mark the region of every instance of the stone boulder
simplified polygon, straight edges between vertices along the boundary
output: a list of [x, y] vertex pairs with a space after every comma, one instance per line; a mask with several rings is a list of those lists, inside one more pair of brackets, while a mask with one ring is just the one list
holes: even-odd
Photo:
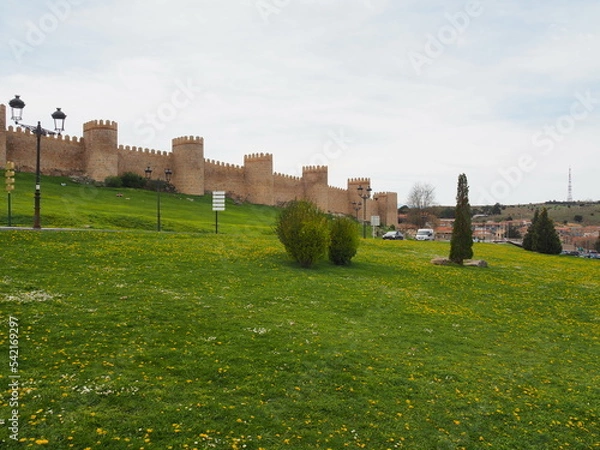
[[454, 264], [447, 258], [438, 257], [431, 260], [431, 263], [435, 265], [449, 265]]
[[488, 267], [488, 263], [484, 260], [467, 260], [462, 264], [465, 266], [472, 266], [486, 268]]

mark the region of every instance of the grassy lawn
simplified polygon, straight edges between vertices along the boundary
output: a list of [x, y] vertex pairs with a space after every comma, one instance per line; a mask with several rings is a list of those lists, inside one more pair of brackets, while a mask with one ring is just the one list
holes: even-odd
[[[157, 193], [153, 191], [139, 190], [124, 188], [104, 188], [75, 183], [68, 178], [43, 176], [41, 183], [41, 223], [43, 227], [102, 229], [132, 229], [153, 231], [157, 229]], [[212, 210], [212, 199], [211, 195], [195, 196], [182, 194], [162, 193], [160, 197], [161, 201], [161, 228], [166, 231], [201, 233], [215, 233], [215, 214]], [[226, 211], [219, 213], [219, 232], [229, 233], [239, 232], [238, 227], [260, 233], [270, 233], [276, 212], [274, 208], [266, 206], [245, 204], [237, 206], [228, 200]], [[12, 225], [19, 227], [33, 227], [33, 218], [35, 175], [28, 173], [17, 173], [15, 179], [15, 190], [12, 196]], [[0, 226], [6, 226], [8, 222], [8, 211], [6, 203], [6, 194], [0, 195]]]
[[[219, 235], [215, 234], [211, 198], [162, 194], [163, 233], [156, 233], [156, 192], [80, 186], [65, 178], [42, 178], [42, 226], [89, 228], [78, 231], [0, 230], [0, 248], [0, 441], [2, 448], [103, 449], [336, 449], [347, 448], [388, 449], [581, 449], [600, 448], [600, 307], [598, 302], [600, 263], [595, 260], [533, 254], [504, 245], [475, 244], [475, 256], [489, 261], [489, 269], [433, 266], [429, 262], [432, 257], [449, 255], [448, 243], [365, 240], [351, 267], [337, 267], [324, 262], [309, 271], [291, 263], [272, 231], [275, 208], [231, 204], [219, 216]], [[13, 226], [32, 227], [34, 175], [18, 174], [13, 201]], [[12, 409], [18, 412], [18, 433], [10, 432]], [[0, 201], [0, 223], [6, 224], [6, 204]]]
[[432, 266], [429, 259], [448, 255], [448, 243], [368, 240], [362, 244], [352, 266], [345, 268], [323, 263], [308, 271], [291, 263], [269, 228], [247, 226], [223, 234], [78, 231], [66, 232], [2, 231], [0, 262], [0, 382], [6, 390], [0, 403], [0, 418], [10, 419], [8, 316], [19, 319], [19, 444], [10, 439], [7, 425], [0, 428], [2, 448], [111, 449], [271, 449], [298, 448], [523, 449], [598, 448], [600, 443], [600, 308], [598, 302], [600, 265], [598, 261], [527, 253], [515, 247], [477, 243], [475, 256], [491, 263], [488, 269]]

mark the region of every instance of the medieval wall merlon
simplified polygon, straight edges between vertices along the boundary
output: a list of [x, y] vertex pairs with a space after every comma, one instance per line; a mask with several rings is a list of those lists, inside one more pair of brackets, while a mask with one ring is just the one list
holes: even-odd
[[146, 148], [139, 147], [126, 145], [126, 146], [120, 145], [116, 148], [120, 152], [135, 152], [143, 154], [147, 154], [163, 156], [170, 156], [171, 152]]
[[273, 155], [269, 153], [255, 153], [251, 154], [248, 154], [244, 156], [244, 162], [267, 161], [268, 161], [272, 162], [273, 158]]
[[291, 180], [300, 181], [303, 179], [301, 178], [302, 177], [285, 174], [275, 172], [273, 175], [276, 177], [286, 180]]
[[214, 160], [212, 159], [205, 159], [205, 164], [209, 164], [215, 166], [239, 171], [243, 171], [243, 167], [238, 165], [223, 162]]
[[93, 120], [87, 122], [83, 124], [83, 130], [85, 134], [85, 132], [97, 129], [109, 129], [114, 131], [118, 131], [118, 126], [117, 122], [113, 121], [105, 120]]
[[306, 173], [327, 173], [328, 171], [328, 166], [303, 166], [302, 169], [303, 174]]
[[[82, 137], [66, 135], [49, 135], [47, 136], [42, 136], [42, 139], [51, 139], [61, 141], [78, 143], [83, 141]], [[35, 136], [35, 134], [28, 129], [25, 129], [18, 126], [14, 126], [10, 125], [7, 130], [7, 133], [14, 133], [18, 134], [20, 133], [27, 136]]]
[[198, 144], [203, 145], [204, 141], [203, 137], [197, 136], [181, 136], [183, 137], [179, 137], [172, 139], [172, 147], [178, 146], [179, 145], [194, 144]]
[[361, 184], [370, 185], [370, 178], [352, 178], [348, 179], [348, 184]]

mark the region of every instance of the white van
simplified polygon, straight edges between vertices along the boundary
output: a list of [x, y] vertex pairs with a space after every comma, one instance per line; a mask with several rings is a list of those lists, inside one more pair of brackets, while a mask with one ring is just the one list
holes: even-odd
[[426, 241], [424, 240], [433, 241], [434, 239], [434, 230], [429, 228], [425, 228], [421, 229], [418, 229], [415, 239], [421, 241]]

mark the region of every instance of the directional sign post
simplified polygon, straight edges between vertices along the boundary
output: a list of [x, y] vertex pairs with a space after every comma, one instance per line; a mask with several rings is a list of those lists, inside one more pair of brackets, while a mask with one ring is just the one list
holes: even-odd
[[218, 211], [225, 211], [225, 191], [214, 191], [212, 195], [212, 210], [215, 211], [215, 233], [218, 234]]
[[376, 232], [376, 228], [380, 226], [380, 216], [374, 215], [371, 217], [372, 232], [373, 238], [375, 238]]
[[5, 177], [7, 197], [8, 215], [8, 227], [12, 226], [12, 218], [11, 197], [11, 193], [14, 189], [14, 174], [15, 176], [14, 167], [14, 162], [8, 161], [7, 160], [5, 168]]

